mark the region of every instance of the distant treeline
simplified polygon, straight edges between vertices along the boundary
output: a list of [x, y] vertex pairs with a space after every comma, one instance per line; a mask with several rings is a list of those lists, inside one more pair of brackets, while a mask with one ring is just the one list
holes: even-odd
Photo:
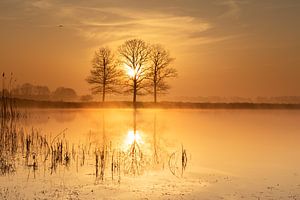
[[[35, 85], [28, 83], [24, 83], [26, 84], [19, 85], [12, 89], [11, 88], [10, 94], [12, 97], [20, 99], [26, 99], [44, 101], [90, 101], [94, 98], [90, 95], [88, 95], [78, 96], [75, 90], [71, 88], [61, 87], [59, 87], [53, 91], [49, 91], [51, 90], [46, 86]], [[9, 93], [8, 89], [5, 93]]]
[[233, 103], [231, 102], [240, 103], [246, 103], [244, 102], [251, 103], [265, 103], [276, 104], [280, 103], [289, 104], [300, 104], [300, 96], [283, 96], [263, 97], [260, 96], [252, 98], [233, 96], [229, 97], [215, 96], [203, 96], [191, 97], [183, 96], [179, 96], [175, 98], [177, 99], [177, 101], [195, 102], [202, 103], [210, 102], [211, 103]]
[[[65, 87], [57, 87], [54, 91], [50, 91], [49, 86], [34, 85], [29, 83], [25, 83], [17, 86], [11, 90], [11, 96], [18, 99], [24, 99], [42, 101], [51, 101], [74, 102], [90, 102], [94, 100], [94, 97], [91, 95], [78, 95], [74, 89]], [[249, 98], [237, 97], [226, 97], [214, 96], [204, 97], [198, 96], [200, 97], [176, 97], [178, 102], [182, 102], [201, 103], [201, 104], [209, 102], [214, 104], [217, 103], [227, 103], [225, 104], [237, 103], [241, 104], [246, 103], [258, 105], [261, 104], [300, 104], [300, 96], [286, 96], [264, 97]], [[8, 94], [8, 90], [3, 91]]]
[[[202, 103], [180, 102], [160, 102], [156, 103], [152, 102], [136, 102], [134, 107], [140, 108], [177, 109], [300, 109], [300, 104], [287, 104], [265, 103]], [[103, 102], [72, 102], [50, 101], [42, 101], [23, 99], [19, 99], [15, 98], [14, 101], [19, 108], [70, 108], [68, 109], [77, 108], [132, 108], [134, 105], [134, 103], [129, 101]]]

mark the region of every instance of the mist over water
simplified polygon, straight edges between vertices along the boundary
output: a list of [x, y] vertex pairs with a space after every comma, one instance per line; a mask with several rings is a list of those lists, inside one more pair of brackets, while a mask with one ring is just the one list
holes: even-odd
[[[78, 197], [81, 187], [95, 187], [103, 184], [113, 188], [117, 186], [125, 188], [126, 194], [130, 194], [129, 189], [132, 183], [135, 189], [144, 186], [141, 190], [149, 193], [155, 185], [163, 191], [165, 184], [173, 180], [174, 184], [170, 189], [176, 186], [177, 190], [169, 190], [177, 198], [176, 191], [185, 194], [189, 194], [188, 198], [208, 197], [202, 189], [209, 187], [213, 198], [222, 191], [224, 196], [234, 196], [241, 191], [241, 195], [271, 196], [286, 195], [294, 191], [298, 191], [299, 184], [300, 162], [298, 158], [300, 150], [300, 140], [299, 129], [300, 111], [296, 110], [211, 110], [179, 109], [36, 109], [27, 112], [27, 117], [17, 120], [13, 123], [1, 124], [1, 131], [3, 142], [1, 148], [1, 181], [9, 180], [5, 185], [9, 191], [16, 190], [18, 195], [24, 192], [28, 195], [32, 191], [40, 191], [37, 195], [45, 196], [43, 190], [50, 190], [49, 195], [58, 190], [60, 195]], [[68, 189], [52, 189], [58, 186], [62, 186]], [[262, 190], [272, 193], [258, 193]], [[0, 198], [6, 192], [0, 191]], [[218, 187], [218, 183], [228, 184]], [[37, 194], [33, 195], [26, 198], [33, 198]], [[273, 186], [278, 188], [273, 192]], [[74, 190], [79, 193], [73, 194]]]
[[[151, 147], [153, 140], [154, 132], [162, 147], [167, 149], [171, 152], [179, 148], [183, 145], [191, 156], [190, 170], [196, 171], [201, 168], [208, 168], [226, 172], [227, 173], [239, 175], [242, 173], [272, 173], [275, 177], [277, 172], [289, 171], [291, 172], [300, 168], [300, 162], [296, 159], [299, 154], [300, 150], [299, 140], [300, 136], [299, 132], [300, 128], [300, 111], [272, 110], [160, 110], [142, 109], [137, 111], [136, 116], [136, 129], [140, 134], [145, 146]], [[107, 140], [119, 145], [124, 146], [128, 132], [133, 131], [134, 123], [133, 111], [130, 109], [105, 109], [101, 110], [93, 109], [87, 110], [36, 110], [31, 113], [31, 117], [23, 125], [29, 129], [32, 127], [41, 130], [42, 133], [55, 135], [67, 128], [65, 135], [71, 142], [83, 142], [87, 137], [96, 142], [100, 142], [103, 138], [103, 127], [105, 127], [105, 136]]]

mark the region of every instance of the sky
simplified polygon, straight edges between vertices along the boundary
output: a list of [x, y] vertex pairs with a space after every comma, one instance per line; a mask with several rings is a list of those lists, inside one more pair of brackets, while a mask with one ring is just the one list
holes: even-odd
[[134, 0], [92, 0], [88, 1], [74, 0], [0, 0], [0, 70], [8, 73], [13, 72], [19, 84], [28, 82], [40, 85], [47, 85], [52, 90], [59, 86], [72, 87], [80, 94], [88, 94], [90, 87], [85, 81], [91, 67], [91, 60], [97, 47], [108, 46], [115, 49], [126, 40], [134, 38], [139, 38], [151, 43], [159, 43], [169, 50], [175, 61], [172, 66], [178, 70], [179, 77], [169, 81], [172, 88], [169, 92], [169, 98], [207, 96], [222, 96], [226, 97], [235, 96], [247, 97], [268, 96], [300, 96], [300, 1], [296, 0], [167, 0], [150, 0], [146, 1]]

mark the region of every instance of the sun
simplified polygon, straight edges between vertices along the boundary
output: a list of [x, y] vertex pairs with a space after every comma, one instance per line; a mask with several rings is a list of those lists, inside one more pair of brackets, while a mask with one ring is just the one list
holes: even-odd
[[125, 64], [124, 65], [125, 71], [128, 76], [132, 78], [136, 75], [136, 71], [132, 68], [129, 66]]
[[138, 79], [140, 76], [144, 74], [142, 69], [143, 67], [144, 66], [140, 67], [133, 68], [125, 64], [124, 63], [124, 68], [125, 72], [130, 78], [134, 78], [134, 77]]

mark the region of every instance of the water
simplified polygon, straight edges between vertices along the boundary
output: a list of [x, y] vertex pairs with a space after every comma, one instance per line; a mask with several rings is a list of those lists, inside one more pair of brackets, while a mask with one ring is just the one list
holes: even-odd
[[[226, 176], [243, 178], [241, 184], [245, 183], [245, 188], [251, 186], [246, 184], [247, 181], [255, 183], [267, 180], [272, 184], [295, 185], [299, 183], [300, 167], [300, 111], [274, 110], [180, 110], [173, 109], [169, 110], [160, 110], [142, 109], [135, 112], [130, 109], [81, 109], [67, 110], [44, 109], [29, 111], [29, 118], [18, 122], [18, 126], [23, 128], [25, 132], [29, 132], [33, 129], [38, 130], [39, 134], [44, 135], [51, 141], [56, 137], [63, 138], [70, 145], [90, 147], [90, 158], [86, 157], [86, 165], [82, 166], [74, 161], [67, 171], [74, 177], [78, 176], [91, 182], [95, 180], [94, 154], [95, 148], [101, 148], [105, 142], [109, 151], [126, 152], [130, 148], [133, 142], [137, 141], [144, 160], [142, 167], [144, 168], [139, 175], [158, 169], [171, 174], [170, 165], [171, 160], [171, 168], [175, 171], [177, 176], [181, 178], [181, 157], [182, 149], [186, 150], [187, 165], [183, 177], [187, 174], [196, 174], [201, 177], [203, 173], [221, 174]], [[49, 168], [45, 166], [42, 173], [37, 171], [37, 176], [42, 176], [46, 179], [60, 178], [62, 168], [54, 175], [48, 175]], [[158, 167], [153, 167], [154, 160], [158, 162]], [[24, 168], [20, 171], [24, 173]], [[110, 179], [111, 175], [106, 175]]]
[[[137, 131], [141, 133], [145, 144], [151, 141], [155, 131], [158, 138], [165, 145], [161, 148], [175, 148], [183, 144], [192, 156], [193, 166], [195, 170], [199, 167], [210, 168], [231, 173], [247, 173], [251, 171], [260, 170], [274, 171], [279, 170], [295, 170], [300, 168], [300, 162], [298, 158], [300, 151], [300, 111], [270, 110], [146, 110], [138, 110], [136, 114], [136, 121]], [[128, 132], [134, 130], [134, 114], [132, 110], [37, 110], [31, 113], [31, 118], [23, 125], [29, 129], [33, 127], [42, 131], [43, 133], [55, 135], [67, 128], [66, 134], [68, 138], [74, 142], [87, 139], [87, 137], [91, 137], [96, 142], [101, 142], [103, 135], [103, 127], [108, 140], [116, 141], [118, 145], [124, 145]]]

